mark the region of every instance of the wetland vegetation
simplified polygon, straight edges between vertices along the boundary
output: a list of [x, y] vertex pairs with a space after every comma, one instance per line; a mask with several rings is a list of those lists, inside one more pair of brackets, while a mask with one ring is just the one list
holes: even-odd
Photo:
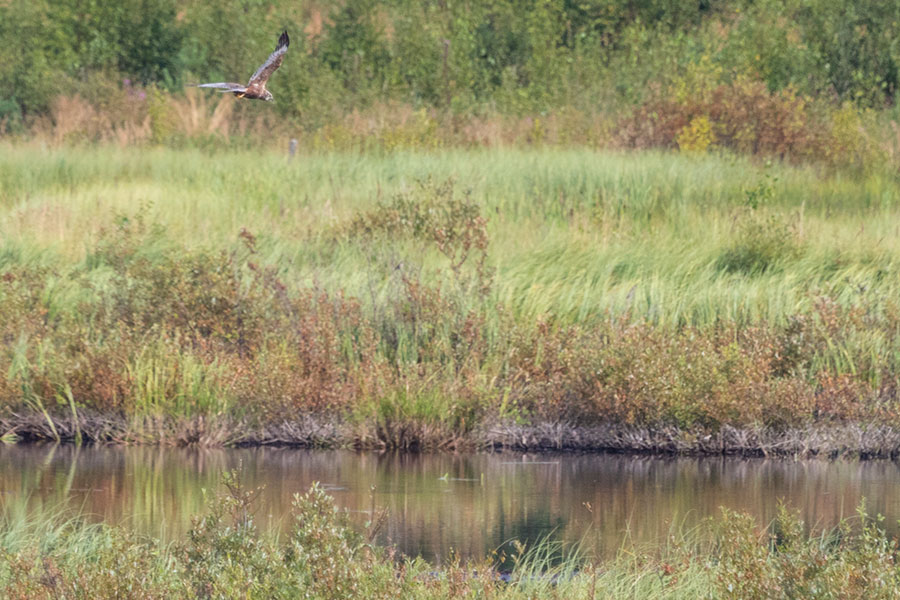
[[[0, 128], [0, 434], [3, 442], [44, 440], [209, 446], [268, 444], [401, 449], [536, 448], [876, 457], [900, 455], [900, 216], [897, 5], [869, 0], [584, 1], [494, 2], [143, 0], [8, 0], [0, 7]], [[861, 512], [829, 529], [805, 526], [788, 507], [771, 523], [732, 511], [645, 549], [626, 539], [613, 557], [587, 556], [551, 541], [514, 550], [510, 577], [498, 577], [496, 557], [433, 565], [372, 543], [381, 522], [353, 523], [318, 486], [295, 500], [295, 527], [280, 534], [256, 528], [251, 492], [230, 476], [187, 533], [174, 541], [146, 537], [124, 524], [92, 524], [86, 515], [26, 509], [24, 499], [3, 498], [0, 525], [0, 589], [10, 598], [203, 597], [384, 597], [897, 598], [897, 546], [889, 527]], [[270, 83], [276, 103], [244, 103], [184, 86], [251, 73], [285, 27], [292, 33], [291, 53]]]
[[502, 445], [893, 455], [897, 452], [898, 240], [900, 185], [887, 173], [847, 175], [819, 167], [763, 164], [731, 155], [602, 152], [588, 149], [491, 149], [426, 152], [285, 154], [266, 151], [79, 148], [63, 149], [0, 146], [0, 336], [0, 401], [5, 429], [20, 437], [184, 444], [290, 443], [415, 448]]
[[[265, 2], [158, 0], [114, 4], [12, 0], [0, 6], [0, 61], [0, 233], [0, 434], [15, 438], [218, 445], [268, 443], [395, 448], [538, 447], [881, 456], [898, 454], [897, 164], [897, 8], [877, 2], [536, 2]], [[265, 31], [291, 30], [292, 52], [271, 82], [276, 103], [243, 103], [184, 85], [251, 71], [272, 45]]]

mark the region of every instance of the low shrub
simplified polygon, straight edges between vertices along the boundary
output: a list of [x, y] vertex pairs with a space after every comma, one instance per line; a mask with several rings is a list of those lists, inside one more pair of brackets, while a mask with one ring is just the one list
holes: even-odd
[[719, 524], [719, 563], [715, 582], [717, 597], [732, 599], [787, 598], [885, 598], [895, 598], [900, 587], [900, 570], [897, 565], [898, 549], [896, 540], [888, 537], [878, 523], [866, 514], [864, 507], [859, 508], [858, 524], [845, 519], [837, 529], [817, 535], [806, 535], [804, 522], [782, 505], [776, 519], [768, 531], [760, 532], [752, 517], [725, 510]]
[[821, 154], [824, 148], [822, 126], [809, 106], [809, 100], [788, 89], [771, 92], [763, 82], [746, 77], [739, 77], [735, 81], [712, 86], [680, 86], [677, 82], [666, 88], [660, 88], [620, 124], [620, 134], [625, 145], [632, 148], [677, 147], [682, 143], [690, 147], [701, 145], [705, 148], [715, 146], [753, 155], [798, 159]]
[[462, 269], [471, 256], [478, 284], [482, 292], [486, 294], [490, 281], [485, 268], [489, 241], [486, 219], [481, 216], [479, 208], [467, 191], [459, 196], [451, 179], [438, 184], [430, 180], [418, 181], [414, 190], [397, 196], [387, 203], [380, 203], [375, 209], [359, 215], [335, 232], [336, 237], [375, 237], [394, 239], [410, 239], [431, 244], [448, 259], [450, 269], [458, 282], [462, 276]]
[[779, 265], [797, 258], [802, 252], [802, 243], [794, 226], [783, 217], [752, 209], [740, 213], [735, 220], [735, 230], [731, 244], [721, 254], [716, 262], [716, 267], [727, 273], [739, 273], [747, 275], [758, 275], [775, 268]]

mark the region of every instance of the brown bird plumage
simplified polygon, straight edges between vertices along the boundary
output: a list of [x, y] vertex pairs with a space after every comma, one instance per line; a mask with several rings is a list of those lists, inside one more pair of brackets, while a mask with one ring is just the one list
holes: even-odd
[[288, 34], [285, 30], [280, 36], [275, 49], [266, 60], [251, 77], [247, 85], [227, 82], [197, 84], [195, 87], [212, 88], [219, 89], [224, 92], [232, 92], [237, 98], [258, 99], [272, 102], [273, 96], [266, 88], [267, 81], [275, 70], [281, 65], [290, 42]]

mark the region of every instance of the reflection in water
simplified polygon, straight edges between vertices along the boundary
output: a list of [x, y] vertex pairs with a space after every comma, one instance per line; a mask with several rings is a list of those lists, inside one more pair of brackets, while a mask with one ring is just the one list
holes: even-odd
[[890, 527], [900, 518], [900, 470], [893, 462], [845, 462], [632, 457], [620, 455], [439, 454], [435, 455], [384, 454], [282, 449], [202, 450], [19, 445], [0, 448], [0, 502], [26, 502], [37, 509], [71, 506], [97, 518], [166, 539], [183, 535], [193, 515], [202, 512], [206, 494], [214, 493], [223, 471], [241, 467], [246, 486], [265, 486], [256, 506], [256, 523], [265, 528], [290, 526], [289, 508], [294, 494], [304, 492], [314, 480], [322, 483], [339, 503], [363, 522], [372, 505], [371, 487], [375, 486], [375, 506], [389, 508], [389, 519], [381, 541], [394, 543], [405, 553], [440, 561], [452, 550], [462, 557], [481, 557], [513, 538], [529, 542], [549, 534], [567, 541], [583, 540], [605, 556], [619, 548], [626, 528], [633, 542], [661, 542], [674, 526], [689, 527], [725, 506], [750, 512], [766, 522], [774, 517], [779, 499], [801, 512], [806, 522], [823, 526], [834, 524], [841, 516], [850, 516], [864, 497], [870, 513], [884, 514]]

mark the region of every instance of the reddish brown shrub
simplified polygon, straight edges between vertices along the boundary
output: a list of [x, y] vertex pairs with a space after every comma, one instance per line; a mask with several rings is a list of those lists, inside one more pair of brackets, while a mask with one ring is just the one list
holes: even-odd
[[676, 148], [679, 135], [697, 118], [706, 118], [712, 123], [712, 141], [718, 146], [753, 155], [776, 156], [795, 159], [816, 156], [822, 149], [824, 133], [822, 127], [809, 107], [809, 101], [789, 89], [771, 93], [763, 82], [746, 78], [739, 78], [731, 83], [717, 86], [709, 90], [698, 88], [683, 99], [674, 98], [669, 90], [660, 90], [630, 116], [619, 122], [620, 136], [626, 147], [639, 148], [661, 147]]

